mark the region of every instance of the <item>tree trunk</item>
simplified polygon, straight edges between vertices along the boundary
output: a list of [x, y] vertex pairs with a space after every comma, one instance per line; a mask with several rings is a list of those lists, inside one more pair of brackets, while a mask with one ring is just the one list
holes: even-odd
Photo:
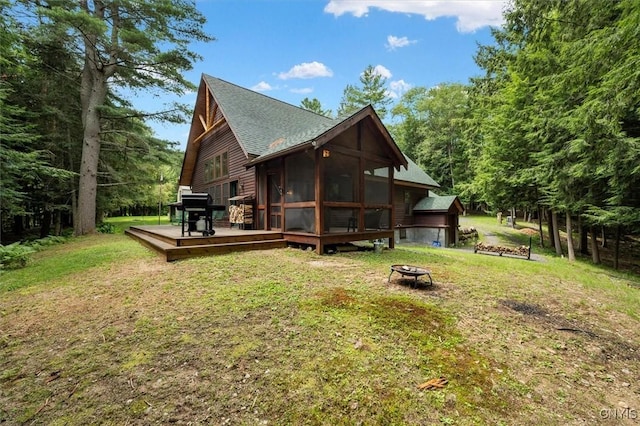
[[42, 216], [42, 220], [40, 230], [40, 238], [44, 238], [50, 235], [51, 231], [52, 216], [52, 212], [49, 210], [45, 210]]
[[[105, 103], [108, 91], [107, 83], [110, 77], [114, 75], [117, 68], [117, 56], [102, 57], [97, 47], [97, 35], [88, 31], [84, 36], [84, 61], [81, 79], [81, 98], [83, 133], [83, 141], [79, 177], [77, 208], [77, 215], [74, 219], [74, 234], [81, 235], [96, 232], [96, 209], [98, 168], [101, 145], [101, 118], [100, 109]], [[94, 10], [90, 10], [87, 0], [81, 0], [80, 5], [87, 13], [101, 20], [105, 19], [105, 11], [107, 7], [103, 1], [94, 0]], [[112, 20], [111, 39], [117, 39], [120, 24], [118, 13], [113, 13]], [[117, 55], [115, 48], [110, 54]]]
[[538, 223], [540, 242], [540, 247], [544, 249], [544, 235], [543, 231], [542, 218], [541, 209], [538, 203], [536, 207], [537, 209]]
[[97, 181], [99, 158], [101, 146], [100, 123], [100, 115], [99, 108], [105, 101], [107, 90], [106, 81], [98, 71], [91, 80], [90, 87], [84, 87], [85, 81], [83, 77], [83, 95], [88, 97], [87, 102], [87, 110], [82, 112], [85, 118], [83, 123], [84, 127], [83, 143], [79, 177], [78, 200], [78, 213], [74, 225], [75, 235], [83, 235], [96, 232], [96, 215]]
[[62, 213], [60, 210], [56, 210], [54, 216], [54, 235], [59, 237], [62, 233]]
[[588, 249], [588, 230], [586, 226], [582, 223], [582, 219], [580, 217], [579, 222], [580, 246], [580, 253], [584, 255], [588, 255], [589, 254]]
[[615, 236], [614, 257], [614, 269], [618, 270], [619, 266], [619, 250], [621, 235], [621, 226], [617, 224]]
[[593, 227], [592, 225], [590, 229], [591, 238], [592, 260], [593, 264], [600, 264], [601, 262], [599, 251], [599, 249], [597, 240], [597, 236], [594, 225]]
[[113, 74], [115, 66], [104, 66], [95, 48], [95, 37], [87, 36], [85, 40], [85, 61], [82, 73], [81, 89], [82, 120], [84, 129], [79, 178], [77, 214], [74, 223], [74, 230], [76, 235], [82, 235], [96, 232], [96, 208], [98, 167], [101, 145], [101, 119], [100, 108], [104, 105], [108, 90], [107, 84], [109, 76]]
[[554, 242], [556, 253], [558, 256], [562, 256], [563, 254], [561, 242], [559, 232], [558, 219], [556, 211], [552, 211], [553, 235]]
[[554, 232], [553, 223], [551, 210], [547, 210], [547, 216], [548, 232], [549, 236], [550, 246], [553, 247], [555, 246]]
[[515, 228], [516, 224], [516, 211], [515, 207], [512, 207], [511, 210], [511, 219], [512, 217], [511, 226], [513, 228]]
[[605, 226], [602, 226], [601, 229], [602, 238], [601, 247], [606, 248], [607, 246], [606, 230]]
[[572, 234], [572, 222], [571, 215], [570, 211], [566, 211], [566, 224], [567, 242], [568, 254], [568, 258], [571, 262], [575, 261], [575, 254], [573, 245]]

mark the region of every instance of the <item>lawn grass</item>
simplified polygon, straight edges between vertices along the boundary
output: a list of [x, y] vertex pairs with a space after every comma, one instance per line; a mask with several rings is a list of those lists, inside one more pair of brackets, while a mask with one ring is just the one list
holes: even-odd
[[167, 215], [162, 215], [160, 216], [132, 216], [110, 217], [105, 219], [104, 222], [113, 225], [115, 232], [119, 234], [124, 232], [127, 229], [132, 226], [155, 225], [168, 225], [170, 221]]
[[[638, 408], [640, 388], [635, 372], [639, 371], [638, 277], [548, 255], [536, 261], [473, 254], [470, 250], [407, 246], [379, 253], [355, 252], [324, 256], [295, 249], [248, 252], [168, 263], [127, 237], [117, 234], [84, 237], [41, 251], [27, 268], [2, 274], [0, 286], [0, 420], [10, 424], [149, 424], [153, 423], [230, 424], [461, 424], [546, 424], [599, 423], [602, 409]], [[394, 275], [388, 284], [391, 264], [420, 264], [430, 268], [436, 285], [415, 289]], [[444, 389], [418, 390], [419, 383], [442, 376], [449, 380]]]

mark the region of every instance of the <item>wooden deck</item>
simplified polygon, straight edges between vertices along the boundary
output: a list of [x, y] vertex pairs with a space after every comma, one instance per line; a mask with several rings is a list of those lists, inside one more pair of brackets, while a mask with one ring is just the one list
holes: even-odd
[[355, 242], [364, 242], [379, 239], [386, 239], [390, 248], [394, 247], [393, 230], [383, 230], [359, 232], [336, 232], [320, 236], [302, 233], [255, 230], [246, 230], [221, 227], [215, 228], [215, 235], [205, 237], [199, 232], [192, 232], [192, 236], [182, 236], [181, 226], [169, 225], [146, 225], [142, 226], [133, 226], [124, 232], [144, 245], [164, 255], [168, 262], [191, 257], [213, 255], [241, 251], [284, 248], [290, 244], [308, 246], [313, 246], [318, 254], [323, 254], [328, 247], [335, 249], [339, 246]]
[[215, 228], [215, 235], [205, 237], [199, 232], [193, 232], [189, 235], [182, 236], [181, 227], [172, 225], [146, 225], [144, 226], [134, 226], [125, 231], [125, 234], [135, 239], [141, 243], [165, 256], [167, 261], [173, 261], [192, 257], [222, 254], [239, 251], [279, 248], [283, 248], [288, 245], [281, 232], [242, 230], [235, 228]]

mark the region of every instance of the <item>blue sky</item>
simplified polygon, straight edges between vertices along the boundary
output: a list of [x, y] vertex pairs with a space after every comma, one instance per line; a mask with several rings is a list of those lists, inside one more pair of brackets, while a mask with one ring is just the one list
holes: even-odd
[[[447, 82], [467, 83], [470, 77], [481, 74], [473, 59], [478, 44], [491, 44], [490, 26], [499, 26], [502, 22], [501, 12], [506, 0], [396, 0], [198, 0], [195, 5], [207, 18], [206, 30], [217, 41], [192, 46], [204, 57], [186, 77], [195, 84], [199, 84], [201, 74], [205, 73], [295, 105], [306, 97], [317, 98], [325, 109], [337, 110], [344, 89], [348, 84], [359, 85], [359, 76], [368, 65], [374, 66], [387, 79], [388, 93], [395, 100], [410, 87], [430, 87]], [[189, 125], [152, 124], [159, 138], [178, 142], [185, 148]], [[148, 97], [139, 97], [135, 104], [144, 109], [157, 109], [157, 98], [151, 102]], [[191, 106], [195, 104], [195, 92], [177, 99]]]

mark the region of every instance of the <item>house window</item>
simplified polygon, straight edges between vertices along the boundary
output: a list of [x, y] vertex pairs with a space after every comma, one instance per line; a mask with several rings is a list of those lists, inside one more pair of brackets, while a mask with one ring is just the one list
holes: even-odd
[[213, 180], [214, 176], [213, 171], [213, 166], [212, 161], [209, 160], [204, 163], [204, 178], [205, 182], [209, 182]]
[[228, 152], [224, 152], [209, 159], [204, 162], [204, 176], [205, 182], [209, 182], [218, 179], [223, 178], [228, 176]]
[[218, 205], [224, 205], [228, 207], [228, 203], [230, 187], [229, 182], [220, 184], [209, 186], [207, 191], [211, 197], [213, 204]]
[[412, 200], [411, 196], [411, 192], [407, 191], [404, 191], [404, 205], [405, 215], [409, 215], [408, 216], [412, 215], [412, 204], [411, 200]]
[[223, 154], [222, 152], [221, 161], [222, 165], [221, 166], [222, 176], [228, 176], [228, 154], [229, 153], [225, 152]]

